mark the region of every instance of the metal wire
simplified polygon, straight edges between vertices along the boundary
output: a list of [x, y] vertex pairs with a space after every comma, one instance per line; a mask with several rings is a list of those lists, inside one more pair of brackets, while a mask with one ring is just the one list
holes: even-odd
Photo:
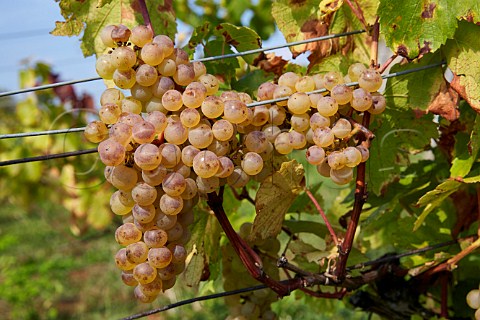
[[[284, 44], [265, 48], [262, 48], [224, 55], [194, 59], [190, 62], [202, 62], [218, 60], [222, 59], [233, 58], [266, 51], [303, 44], [330, 39], [352, 35], [362, 33], [366, 30], [356, 30], [354, 31], [348, 32], [328, 35]], [[61, 86], [93, 81], [99, 80], [103, 79], [100, 77], [93, 77], [89, 78], [81, 79], [77, 80], [58, 82], [56, 83], [29, 88], [10, 91], [0, 93], [0, 97], [9, 96], [24, 93], [36, 91], [49, 89]]]
[[32, 132], [21, 133], [5, 134], [0, 135], [0, 140], [3, 139], [27, 137], [46, 135], [51, 135], [58, 134], [75, 132], [79, 132], [84, 131], [86, 127], [77, 127], [79, 128], [75, 128], [61, 129], [44, 131]]
[[30, 162], [43, 161], [48, 160], [68, 157], [94, 153], [98, 152], [96, 148], [91, 149], [74, 151], [56, 154], [52, 154], [40, 156], [18, 159], [3, 161], [0, 162], [0, 167], [10, 165]]

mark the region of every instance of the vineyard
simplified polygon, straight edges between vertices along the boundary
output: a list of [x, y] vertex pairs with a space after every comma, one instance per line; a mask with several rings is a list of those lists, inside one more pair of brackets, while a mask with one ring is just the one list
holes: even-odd
[[[51, 36], [79, 37], [83, 55], [97, 57], [90, 78], [65, 81], [47, 63], [28, 64], [19, 75], [22, 89], [0, 93], [3, 118], [0, 130], [0, 214], [0, 312], [10, 319], [134, 319], [146, 317], [153, 319], [480, 319], [480, 89], [480, 5], [474, 0], [458, 3], [452, 0], [412, 1], [370, 0], [318, 1], [262, 0], [249, 2], [122, 0], [61, 0], [57, 3], [64, 21], [56, 21]], [[77, 89], [76, 84], [94, 81], [103, 91], [98, 98]], [[263, 45], [272, 34], [282, 35], [285, 44]], [[289, 57], [279, 55], [278, 49], [288, 50]]]

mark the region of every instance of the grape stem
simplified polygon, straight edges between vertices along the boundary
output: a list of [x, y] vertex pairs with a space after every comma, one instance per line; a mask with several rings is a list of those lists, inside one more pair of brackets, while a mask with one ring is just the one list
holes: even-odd
[[372, 35], [371, 56], [371, 67], [376, 68], [378, 67], [378, 52], [379, 32], [379, 18], [377, 15], [375, 22], [373, 26]]
[[394, 54], [388, 58], [385, 62], [378, 70], [379, 73], [382, 74], [385, 72], [385, 71], [390, 65], [398, 56], [398, 54]]
[[329, 221], [325, 213], [314, 196], [308, 188], [304, 188], [307, 195], [315, 206], [317, 210], [320, 214], [323, 219], [336, 246], [339, 247], [340, 243], [339, 244], [338, 238]]
[[351, 0], [346, 0], [346, 2], [354, 14], [361, 23], [366, 31], [367, 30], [369, 29], [369, 26], [364, 16], [363, 11], [360, 6], [357, 0], [352, 0], [356, 3], [354, 5]]
[[343, 115], [341, 117], [349, 121], [353, 128], [352, 132], [355, 134], [360, 131], [364, 136], [365, 141], [369, 141], [375, 138], [375, 136], [372, 131], [371, 131], [365, 126], [361, 124], [351, 117], [349, 116]]
[[236, 199], [240, 201], [242, 200], [246, 200], [250, 202], [251, 204], [255, 206], [255, 202], [250, 196], [246, 187], [243, 187], [241, 193], [238, 193], [236, 189], [232, 187], [231, 189], [233, 194]]
[[213, 192], [208, 194], [207, 204], [210, 206], [231, 244], [247, 270], [254, 279], [263, 283], [272, 289], [281, 297], [288, 295], [294, 290], [299, 288], [305, 286], [305, 280], [298, 278], [293, 279], [291, 283], [285, 284], [271, 279], [263, 270], [263, 265], [261, 260], [257, 253], [235, 232], [228, 219], [223, 207], [223, 194], [224, 188], [220, 187], [219, 195]]
[[[365, 179], [366, 177], [366, 169], [365, 162], [363, 162], [358, 165], [357, 170], [356, 180], [355, 199], [350, 220], [347, 227], [347, 231], [344, 240], [341, 245], [339, 251], [339, 257], [336, 267], [332, 274], [339, 280], [344, 280], [346, 273], [346, 268], [348, 257], [352, 247], [354, 238], [359, 221], [363, 206], [367, 198], [367, 192]], [[370, 118], [370, 112], [365, 112], [363, 117], [362, 126], [368, 129]]]
[[151, 30], [153, 34], [155, 34], [150, 18], [150, 16], [146, 5], [145, 0], [138, 0], [139, 10], [142, 15], [144, 22], [145, 25]]

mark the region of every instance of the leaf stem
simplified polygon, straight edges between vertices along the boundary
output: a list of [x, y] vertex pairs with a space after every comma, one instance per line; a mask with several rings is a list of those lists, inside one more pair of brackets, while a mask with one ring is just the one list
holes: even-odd
[[381, 66], [380, 67], [378, 71], [381, 74], [383, 74], [385, 71], [390, 65], [398, 56], [398, 54], [393, 54], [393, 55], [389, 57], [385, 63]]
[[361, 23], [365, 29], [366, 30], [370, 29], [368, 28], [368, 24], [365, 19], [363, 12], [357, 0], [352, 0], [356, 3], [354, 5], [350, 0], [346, 0], [346, 2], [354, 14]]
[[375, 22], [373, 26], [372, 35], [371, 56], [371, 67], [377, 68], [378, 64], [378, 53], [379, 33], [379, 18], [377, 15]]
[[155, 34], [151, 21], [149, 13], [146, 5], [145, 0], [138, 0], [139, 7], [144, 21], [144, 24], [151, 30], [153, 34]]
[[322, 217], [336, 246], [337, 246], [338, 248], [339, 244], [338, 238], [329, 221], [325, 213], [314, 196], [308, 188], [305, 188], [305, 191], [308, 196]]

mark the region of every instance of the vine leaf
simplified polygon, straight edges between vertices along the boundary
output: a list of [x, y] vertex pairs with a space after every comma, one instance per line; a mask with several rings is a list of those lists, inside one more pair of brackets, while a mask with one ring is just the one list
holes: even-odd
[[[215, 28], [215, 33], [221, 35], [224, 39], [226, 43], [233, 46], [240, 52], [261, 48], [261, 39], [257, 33], [253, 30], [247, 27], [241, 27], [233, 25], [229, 23], [223, 23]], [[259, 54], [253, 54], [249, 55], [243, 56], [243, 58], [248, 64], [252, 64]]]
[[276, 236], [281, 230], [285, 215], [298, 194], [303, 190], [304, 184], [304, 167], [295, 160], [282, 163], [281, 168], [270, 176], [266, 178], [259, 188], [255, 200], [256, 214], [249, 239], [253, 242]]
[[448, 65], [456, 76], [452, 82], [452, 86], [470, 105], [476, 112], [480, 113], [480, 44], [478, 41], [478, 35], [480, 31], [480, 26], [464, 21], [458, 23], [459, 26], [454, 38], [454, 40], [449, 40], [445, 48], [445, 52], [447, 59]]
[[467, 19], [473, 22], [479, 22], [480, 6], [477, 0], [455, 1], [457, 0], [432, 0], [426, 1], [408, 0], [404, 1], [388, 0], [381, 0], [378, 12], [380, 19], [382, 33], [384, 34], [387, 45], [402, 56], [414, 58], [429, 52], [434, 52], [449, 39], [453, 38], [457, 27], [457, 19]]
[[445, 200], [449, 196], [460, 188], [461, 182], [453, 180], [447, 180], [439, 185], [433, 190], [428, 192], [423, 196], [421, 197], [417, 203], [418, 206], [425, 206], [425, 208], [418, 218], [416, 220], [414, 224], [414, 231], [416, 231], [422, 224], [427, 216]]
[[[78, 36], [83, 31], [81, 46], [82, 51], [85, 56], [104, 53], [106, 49], [99, 37], [100, 31], [106, 26], [112, 24], [123, 24], [130, 28], [143, 23], [143, 19], [140, 13], [136, 9], [138, 6], [138, 0], [113, 0], [109, 1], [95, 0], [86, 0], [82, 1], [70, 0], [61, 0], [59, 4], [64, 21], [57, 21], [55, 29], [50, 33], [57, 36]], [[155, 31], [172, 36], [176, 33], [176, 26], [175, 17], [171, 8], [171, 1], [166, 0], [159, 4], [157, 1], [147, 0], [146, 2]]]
[[474, 163], [477, 159], [480, 147], [480, 139], [479, 135], [480, 129], [480, 115], [476, 115], [475, 123], [470, 136], [470, 142], [466, 145], [462, 144], [459, 146], [462, 150], [460, 154], [452, 160], [452, 166], [450, 169], [450, 174], [452, 178], [462, 178], [466, 176], [470, 171]]
[[215, 217], [204, 211], [199, 210], [195, 212], [196, 216], [198, 217], [192, 226], [191, 231], [192, 236], [187, 246], [187, 250], [190, 252], [191, 258], [186, 267], [186, 269], [183, 275], [186, 285], [192, 287], [197, 286], [201, 280], [204, 273], [205, 268], [212, 265], [218, 261], [220, 257], [218, 250], [220, 238], [220, 231], [221, 229]]

